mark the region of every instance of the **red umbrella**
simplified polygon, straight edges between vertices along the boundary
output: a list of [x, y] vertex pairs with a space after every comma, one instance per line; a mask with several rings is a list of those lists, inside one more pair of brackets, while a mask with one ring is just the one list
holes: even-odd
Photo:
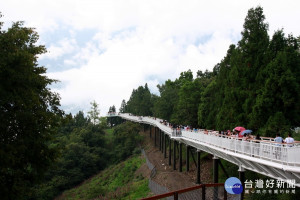
[[243, 137], [241, 133], [245, 130], [247, 129], [243, 127], [235, 127], [234, 130], [239, 131], [239, 137]]
[[247, 129], [243, 127], [235, 127], [234, 130], [241, 132]]

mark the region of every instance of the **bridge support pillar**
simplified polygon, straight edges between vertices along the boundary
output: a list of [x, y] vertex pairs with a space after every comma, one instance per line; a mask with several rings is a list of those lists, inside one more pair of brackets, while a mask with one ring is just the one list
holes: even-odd
[[172, 147], [171, 149], [172, 145], [172, 143], [170, 135], [168, 139], [169, 143], [169, 165], [171, 165], [171, 151]]
[[155, 126], [154, 128], [154, 138], [155, 148], [157, 145], [157, 130]]
[[160, 149], [162, 153], [163, 151], [163, 133], [159, 128], [160, 132], [160, 144], [161, 148]]
[[164, 153], [164, 133], [165, 132], [161, 131], [161, 152]]
[[179, 146], [179, 172], [182, 172], [182, 144], [180, 141]]
[[164, 158], [168, 157], [167, 156], [166, 153], [167, 155], [167, 134], [164, 134]]
[[152, 138], [152, 127], [153, 126], [149, 125], [150, 134], [150, 138]]
[[215, 156], [213, 158], [213, 181], [214, 183], [218, 183], [218, 164], [219, 158]]
[[245, 183], [244, 185], [245, 181], [245, 169], [241, 166], [239, 166], [239, 171], [238, 169], [239, 174], [239, 178], [241, 182], [243, 187], [243, 191], [240, 196], [240, 200], [243, 200], [244, 198]]
[[176, 148], [177, 144], [176, 140], [174, 140], [173, 145], [173, 170], [176, 170]]
[[197, 175], [196, 184], [200, 184], [201, 180], [200, 173], [201, 172], [200, 165], [200, 161], [201, 151], [199, 150], [197, 150]]
[[186, 170], [188, 173], [189, 169], [189, 145], [186, 145]]
[[[213, 158], [213, 181], [214, 183], [218, 183], [218, 170], [219, 158], [215, 156]], [[214, 199], [218, 199], [218, 187], [214, 187]]]
[[161, 130], [157, 128], [158, 132], [159, 142], [159, 149], [161, 152]]

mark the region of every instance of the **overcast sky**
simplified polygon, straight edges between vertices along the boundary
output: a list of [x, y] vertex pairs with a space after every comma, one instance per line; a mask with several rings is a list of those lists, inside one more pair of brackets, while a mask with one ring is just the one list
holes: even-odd
[[10, 26], [12, 21], [25, 21], [26, 26], [34, 27], [40, 36], [39, 43], [46, 46], [48, 53], [39, 57], [39, 64], [48, 68], [47, 76], [60, 80], [59, 84], [51, 86], [52, 90], [60, 92], [62, 108], [66, 111], [74, 114], [80, 110], [87, 111], [90, 107], [90, 102], [94, 100], [99, 104], [101, 115], [105, 115], [109, 107], [115, 105], [118, 110], [123, 99], [128, 100], [133, 89], [147, 82], [152, 93], [158, 94], [156, 84], [161, 84], [168, 79], [174, 80], [182, 72], [190, 69], [195, 73], [199, 70], [211, 70], [225, 55], [230, 44], [236, 44], [241, 38], [244, 20], [249, 9], [259, 5], [263, 7], [266, 20], [269, 24], [269, 36], [282, 27], [286, 34], [300, 35], [300, 28], [299, 24], [300, 16], [300, 0], [275, 1], [271, 0], [219, 0], [184, 0], [180, 1], [172, 0], [8, 0], [0, 0], [0, 11], [5, 16], [0, 20], [5, 22], [5, 27]]

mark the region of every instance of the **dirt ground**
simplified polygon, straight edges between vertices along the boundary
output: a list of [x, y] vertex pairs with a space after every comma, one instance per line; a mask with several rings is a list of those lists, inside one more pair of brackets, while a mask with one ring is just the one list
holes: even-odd
[[[152, 138], [150, 138], [149, 129], [145, 132], [140, 132], [144, 137], [143, 147], [149, 160], [156, 168], [157, 172], [153, 179], [154, 181], [167, 188], [171, 191], [182, 189], [193, 186], [197, 185], [196, 182], [196, 167], [194, 161], [190, 162], [190, 168], [189, 172], [186, 172], [186, 166], [184, 158], [183, 160], [183, 172], [179, 172], [179, 158], [176, 162], [177, 166], [176, 165], [176, 170], [173, 170], [173, 165], [168, 166], [168, 151], [167, 154], [167, 158], [164, 158], [164, 154], [160, 151], [158, 145], [156, 148], [154, 145], [154, 135], [152, 132]], [[211, 172], [212, 166], [212, 158], [201, 160], [201, 183], [212, 183], [212, 176]], [[143, 168], [139, 169], [144, 171], [144, 173], [149, 174], [149, 170], [146, 169], [147, 165], [141, 167]], [[194, 156], [196, 157], [196, 153]], [[172, 160], [173, 163], [173, 157]]]

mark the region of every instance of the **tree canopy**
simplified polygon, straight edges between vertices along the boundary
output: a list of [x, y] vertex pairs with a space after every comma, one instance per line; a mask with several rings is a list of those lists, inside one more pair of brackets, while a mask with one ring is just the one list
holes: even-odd
[[0, 119], [0, 177], [1, 199], [19, 199], [30, 192], [29, 187], [36, 183], [43, 174], [49, 167], [56, 157], [56, 149], [48, 145], [55, 132], [55, 128], [59, 125], [59, 117], [63, 112], [59, 109], [60, 103], [59, 95], [51, 91], [48, 86], [56, 81], [45, 76], [46, 68], [38, 66], [37, 59], [38, 55], [45, 53], [46, 50], [44, 46], [36, 44], [39, 37], [35, 29], [24, 27], [22, 22], [16, 22], [7, 30], [2, 30], [2, 22], [0, 25]]
[[[249, 9], [241, 34], [241, 40], [236, 44], [230, 45], [226, 55], [220, 62], [216, 64], [212, 72], [206, 71], [198, 71], [195, 79], [191, 71], [182, 72], [179, 78], [173, 81], [169, 80], [158, 86], [159, 96], [152, 95], [151, 101], [148, 105], [147, 109], [152, 111], [153, 116], [161, 118], [177, 124], [188, 125], [195, 127], [220, 130], [231, 129], [236, 126], [244, 126], [250, 129], [261, 132], [260, 134], [268, 136], [275, 136], [275, 132], [281, 132], [285, 134], [295, 127], [299, 127], [300, 121], [300, 81], [299, 77], [300, 69], [300, 54], [299, 44], [300, 40], [291, 35], [285, 36], [283, 30], [279, 30], [274, 33], [272, 37], [269, 37], [268, 30], [269, 25], [266, 21], [262, 6]], [[133, 91], [132, 95], [127, 103], [132, 109], [125, 110], [139, 115], [138, 107], [142, 104], [143, 98], [139, 98], [137, 94], [144, 87]], [[148, 96], [151, 96], [148, 91]]]

